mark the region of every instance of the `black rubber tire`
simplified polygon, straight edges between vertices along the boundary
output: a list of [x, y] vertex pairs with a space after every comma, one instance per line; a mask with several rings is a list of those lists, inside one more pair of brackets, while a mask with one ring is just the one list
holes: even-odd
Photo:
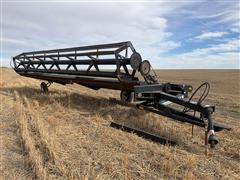
[[41, 92], [43, 93], [47, 93], [48, 91], [48, 87], [46, 83], [44, 82], [43, 81], [40, 85]]
[[134, 98], [134, 93], [132, 91], [128, 91], [122, 90], [120, 94], [120, 97], [123, 102], [133, 102]]

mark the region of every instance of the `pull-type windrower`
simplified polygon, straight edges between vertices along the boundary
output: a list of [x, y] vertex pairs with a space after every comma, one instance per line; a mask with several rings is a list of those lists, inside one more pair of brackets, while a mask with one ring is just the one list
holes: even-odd
[[[106, 88], [110, 89], [121, 90], [121, 100], [129, 102], [134, 100], [137, 104], [138, 108], [153, 112], [183, 122], [185, 122], [205, 128], [206, 132], [206, 140], [213, 148], [218, 142], [215, 132], [225, 129], [230, 131], [229, 127], [213, 122], [212, 115], [215, 110], [215, 106], [205, 105], [202, 103], [208, 94], [210, 85], [207, 83], [202, 84], [188, 100], [188, 93], [192, 91], [192, 86], [182, 84], [160, 83], [148, 60], [142, 61], [141, 55], [136, 51], [131, 42], [125, 42], [88, 46], [40, 51], [26, 52], [13, 57], [14, 69], [20, 75], [48, 81], [48, 83], [41, 82], [41, 90], [44, 92], [48, 91], [48, 87], [54, 82], [64, 85], [71, 83], [75, 83], [97, 90], [101, 88]], [[205, 87], [204, 94], [200, 97], [198, 102], [193, 102], [192, 98], [199, 89]], [[183, 110], [177, 109], [168, 105], [170, 101], [183, 107]], [[136, 74], [138, 71], [144, 80], [140, 81]], [[195, 114], [189, 114], [191, 110]], [[199, 117], [195, 116], [198, 111]], [[149, 136], [147, 133], [142, 136]]]

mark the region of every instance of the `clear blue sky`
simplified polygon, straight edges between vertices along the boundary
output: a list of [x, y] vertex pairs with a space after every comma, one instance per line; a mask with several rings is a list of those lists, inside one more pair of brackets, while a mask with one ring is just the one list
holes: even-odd
[[1, 66], [8, 66], [10, 57], [28, 51], [59, 48], [79, 46], [103, 43], [108, 43], [131, 40], [135, 47], [142, 55], [144, 59], [149, 59], [155, 68], [215, 68], [219, 69], [226, 68], [230, 68], [239, 69], [239, 35], [240, 31], [239, 18], [239, 1], [233, 1], [229, 0], [221, 1], [180, 1], [141, 1], [109, 2], [87, 1], [83, 2], [75, 1], [56, 1], [52, 0], [48, 1], [5, 1], [3, 0], [1, 4]]

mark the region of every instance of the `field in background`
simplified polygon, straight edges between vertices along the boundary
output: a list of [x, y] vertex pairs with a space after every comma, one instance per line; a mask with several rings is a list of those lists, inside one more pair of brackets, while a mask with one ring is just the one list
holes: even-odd
[[[159, 70], [157, 73], [161, 81], [192, 84], [195, 88], [204, 81], [210, 81], [211, 89], [207, 102], [216, 105], [215, 121], [223, 122], [234, 128], [230, 133], [226, 131], [218, 133], [220, 142], [207, 158], [204, 154], [203, 138], [204, 134], [203, 129], [195, 127], [194, 136], [191, 136], [191, 125], [178, 123], [167, 118], [133, 108], [123, 106], [109, 100], [109, 98], [119, 98], [119, 92], [103, 89], [96, 91], [77, 85], [64, 86], [56, 84], [51, 85], [49, 94], [41, 94], [39, 87], [41, 81], [19, 76], [12, 69], [2, 68], [0, 82], [0, 142], [0, 179], [30, 179], [34, 178], [49, 179], [113, 179], [207, 179], [240, 179], [240, 173], [240, 140], [240, 126], [239, 122], [240, 112], [240, 74], [238, 70]], [[151, 132], [177, 142], [177, 146], [172, 147], [160, 145], [143, 139], [133, 134], [120, 131], [109, 127], [111, 120]]]

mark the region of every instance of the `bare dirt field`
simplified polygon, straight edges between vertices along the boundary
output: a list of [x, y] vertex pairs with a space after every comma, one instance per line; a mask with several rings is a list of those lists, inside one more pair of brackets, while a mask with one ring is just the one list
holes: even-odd
[[[191, 135], [191, 125], [176, 122], [161, 116], [118, 104], [108, 98], [119, 98], [119, 92], [102, 89], [96, 91], [77, 85], [64, 86], [57, 84], [52, 85], [48, 94], [41, 94], [39, 86], [41, 81], [20, 76], [8, 68], [1, 68], [0, 91], [0, 179], [125, 179], [240, 179], [240, 89], [240, 72], [236, 70], [161, 70], [157, 71], [160, 80], [166, 82], [174, 82], [192, 84], [194, 88], [205, 81], [209, 81], [211, 89], [207, 102], [216, 106], [215, 120], [233, 127], [232, 131], [224, 131], [217, 133], [220, 141], [215, 149], [210, 151], [208, 156], [204, 156], [204, 132], [202, 128], [195, 127], [194, 136]], [[177, 142], [177, 146], [166, 146], [145, 140], [132, 133], [128, 133], [109, 127], [111, 121], [121, 123], [150, 132]]]

